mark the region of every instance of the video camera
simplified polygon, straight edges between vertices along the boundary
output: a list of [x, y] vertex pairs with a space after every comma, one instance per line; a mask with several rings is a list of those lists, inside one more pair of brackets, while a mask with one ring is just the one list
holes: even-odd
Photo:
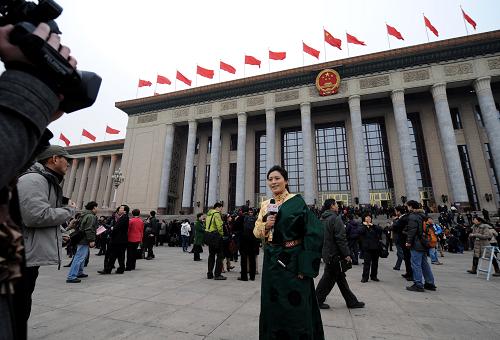
[[[96, 100], [102, 80], [100, 76], [92, 72], [75, 70], [66, 59], [61, 56], [58, 51], [53, 48], [45, 41], [32, 33], [39, 23], [48, 23], [52, 33], [61, 34], [55, 20], [62, 12], [62, 7], [52, 0], [39, 0], [38, 4], [23, 0], [0, 0], [0, 26], [11, 24], [15, 26], [10, 36], [10, 42], [19, 47], [27, 58], [34, 66], [33, 73], [50, 83], [51, 87], [63, 95], [64, 99], [60, 105], [60, 110], [69, 113], [91, 106]], [[6, 68], [21, 69], [26, 69], [26, 65], [15, 64], [6, 64]]]

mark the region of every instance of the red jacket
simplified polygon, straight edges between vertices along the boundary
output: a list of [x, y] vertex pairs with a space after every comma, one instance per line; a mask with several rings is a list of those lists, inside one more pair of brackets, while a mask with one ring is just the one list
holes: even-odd
[[144, 229], [144, 224], [142, 220], [138, 217], [134, 217], [129, 220], [128, 235], [128, 242], [142, 242]]

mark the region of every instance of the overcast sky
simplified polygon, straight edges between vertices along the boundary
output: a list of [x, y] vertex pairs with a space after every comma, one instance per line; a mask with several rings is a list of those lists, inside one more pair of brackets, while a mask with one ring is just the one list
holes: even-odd
[[[466, 35], [460, 5], [478, 23], [476, 32], [468, 25], [469, 34], [478, 33], [500, 29], [500, 1], [496, 0], [389, 0], [367, 1], [282, 0], [187, 0], [179, 1], [145, 0], [58, 0], [65, 10], [57, 21], [61, 29], [63, 43], [69, 46], [77, 59], [79, 69], [94, 71], [104, 79], [96, 103], [90, 108], [65, 115], [49, 126], [55, 136], [51, 143], [63, 145], [58, 139], [61, 132], [69, 138], [72, 145], [92, 142], [81, 135], [83, 127], [98, 137], [96, 142], [103, 141], [106, 124], [122, 132], [118, 135], [107, 135], [106, 140], [124, 138], [128, 119], [127, 115], [114, 107], [116, 101], [135, 99], [138, 89], [138, 98], [153, 95], [157, 74], [168, 77], [173, 85], [158, 85], [156, 93], [173, 92], [176, 69], [181, 72], [199, 86], [219, 82], [219, 59], [237, 68], [236, 75], [220, 72], [220, 82], [244, 77], [244, 54], [251, 55], [262, 60], [261, 68], [246, 65], [245, 76], [252, 76], [268, 72], [268, 49], [288, 52], [285, 61], [270, 61], [271, 72], [303, 66], [325, 61], [325, 49], [323, 41], [323, 26], [335, 37], [342, 39], [342, 51], [327, 45], [326, 56], [329, 61], [347, 57], [345, 31], [365, 42], [367, 46], [349, 45], [349, 55], [353, 56], [388, 50], [385, 22], [399, 29], [405, 40], [390, 39], [391, 48], [410, 46], [427, 42], [422, 13], [426, 15], [439, 32], [439, 39], [429, 32], [430, 42]], [[215, 70], [215, 78], [211, 80], [196, 76], [196, 65]], [[320, 50], [320, 60], [302, 53], [302, 40], [310, 46]], [[154, 86], [137, 88], [139, 78], [151, 81]], [[177, 81], [177, 90], [189, 87]]]

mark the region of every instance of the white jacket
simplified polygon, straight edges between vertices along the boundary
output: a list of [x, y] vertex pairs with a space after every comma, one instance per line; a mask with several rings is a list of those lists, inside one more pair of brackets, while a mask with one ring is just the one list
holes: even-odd
[[188, 236], [190, 235], [191, 227], [189, 223], [187, 222], [183, 222], [181, 225], [181, 235], [184, 236]]

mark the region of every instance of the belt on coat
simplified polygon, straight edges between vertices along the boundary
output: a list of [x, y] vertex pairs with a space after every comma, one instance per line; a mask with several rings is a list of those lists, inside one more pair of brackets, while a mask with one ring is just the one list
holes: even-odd
[[282, 243], [270, 243], [271, 246], [276, 247], [281, 246], [285, 248], [292, 248], [302, 243], [302, 239], [299, 239], [295, 240], [291, 240], [285, 241]]

